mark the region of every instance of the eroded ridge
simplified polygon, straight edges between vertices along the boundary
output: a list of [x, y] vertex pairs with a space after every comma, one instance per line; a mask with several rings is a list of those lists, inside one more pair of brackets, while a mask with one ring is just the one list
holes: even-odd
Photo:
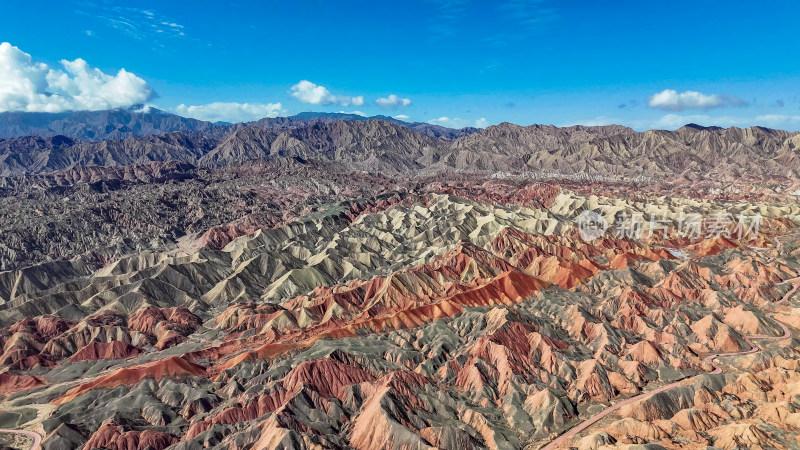
[[[794, 228], [800, 209], [795, 203], [653, 196], [646, 198], [579, 192], [538, 182], [507, 191], [490, 183], [485, 186], [443, 185], [325, 204], [269, 226], [219, 226], [187, 237], [174, 247], [125, 254], [99, 266], [80, 257], [1, 273], [0, 392], [7, 428], [21, 428], [41, 435], [43, 448], [453, 448], [599, 447], [649, 442], [668, 447], [789, 447], [797, 443], [794, 390], [800, 385], [795, 315], [799, 244]], [[685, 236], [675, 232], [678, 219], [688, 213], [719, 214], [761, 216], [759, 236]], [[671, 224], [664, 230], [636, 237], [608, 233], [589, 242], [581, 238], [578, 223], [583, 212], [591, 210], [611, 223], [624, 214], [656, 214]]]

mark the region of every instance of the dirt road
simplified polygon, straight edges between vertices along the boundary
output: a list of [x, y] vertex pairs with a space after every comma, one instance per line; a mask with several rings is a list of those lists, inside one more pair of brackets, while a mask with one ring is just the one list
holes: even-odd
[[35, 440], [29, 450], [38, 450], [42, 447], [40, 446], [41, 442], [41, 436], [37, 433], [29, 431], [24, 430], [20, 430], [0, 429], [0, 433], [6, 433], [22, 435], [27, 436]]

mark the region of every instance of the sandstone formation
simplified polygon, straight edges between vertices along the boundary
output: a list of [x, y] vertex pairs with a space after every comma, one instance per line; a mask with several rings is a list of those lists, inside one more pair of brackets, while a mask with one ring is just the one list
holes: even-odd
[[[298, 117], [220, 126], [223, 132], [174, 132], [94, 142], [72, 137], [20, 137], [4, 141], [0, 207], [4, 235], [0, 246], [0, 426], [37, 433], [44, 449], [349, 448], [796, 448], [800, 443], [800, 320], [800, 200], [797, 196], [796, 134], [764, 129], [710, 129], [688, 126], [678, 130], [637, 133], [623, 127], [521, 127], [505, 124], [483, 130], [434, 130], [378, 119], [342, 121], [332, 117]], [[685, 217], [730, 217], [715, 233], [684, 233]], [[581, 232], [588, 212], [611, 228], [590, 240]], [[630, 217], [658, 217], [660, 227], [643, 226], [630, 233], [621, 228]], [[736, 234], [738, 217], [760, 217], [758, 234]]]

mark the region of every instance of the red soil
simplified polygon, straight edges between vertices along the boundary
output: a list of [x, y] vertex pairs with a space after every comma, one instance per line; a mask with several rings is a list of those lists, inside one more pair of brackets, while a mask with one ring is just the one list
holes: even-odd
[[97, 378], [91, 382], [85, 383], [67, 391], [64, 396], [54, 400], [54, 404], [59, 405], [69, 401], [90, 390], [97, 388], [112, 388], [123, 385], [133, 385], [146, 378], [153, 378], [157, 381], [164, 377], [175, 377], [183, 375], [200, 376], [206, 376], [206, 371], [204, 367], [188, 361], [181, 357], [171, 357], [166, 359], [153, 362], [138, 366], [119, 369], [109, 374]]

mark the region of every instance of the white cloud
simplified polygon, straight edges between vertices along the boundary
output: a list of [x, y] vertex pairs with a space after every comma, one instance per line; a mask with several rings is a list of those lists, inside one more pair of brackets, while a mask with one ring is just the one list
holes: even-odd
[[358, 115], [364, 117], [368, 116], [364, 113], [364, 112], [356, 110], [352, 111], [346, 111], [340, 110], [342, 111], [338, 111], [338, 113], [343, 114], [349, 114]]
[[142, 113], [146, 114], [150, 113], [151, 109], [155, 105], [145, 104], [140, 107], [132, 110], [134, 111], [132, 112], [138, 113]]
[[379, 98], [374, 101], [380, 107], [388, 109], [396, 109], [401, 107], [405, 107], [411, 104], [411, 100], [407, 98], [401, 98], [394, 94], [392, 94], [384, 98]]
[[467, 127], [484, 127], [488, 124], [485, 118], [481, 118], [473, 122], [469, 120], [458, 118], [451, 118], [444, 116], [437, 119], [431, 119], [426, 123], [457, 129]]
[[214, 102], [206, 105], [197, 105], [187, 106], [182, 104], [172, 109], [176, 114], [187, 117], [214, 122], [220, 121], [233, 123], [253, 121], [267, 117], [276, 117], [286, 112], [282, 108], [281, 103], [265, 103], [267, 104], [256, 103]]
[[307, 80], [303, 80], [291, 87], [289, 93], [301, 102], [316, 105], [327, 105], [336, 104], [342, 106], [362, 106], [364, 103], [364, 96], [358, 96], [354, 97], [346, 96], [338, 96], [333, 94], [325, 87], [311, 82]]
[[401, 114], [393, 116], [393, 118], [400, 120], [406, 121], [406, 120], [410, 119], [410, 116], [404, 114]]
[[443, 126], [447, 127], [460, 128], [467, 125], [468, 121], [458, 118], [450, 118], [446, 116], [441, 117], [436, 119], [432, 119], [428, 120], [428, 123], [431, 124]]
[[682, 111], [688, 109], [708, 109], [729, 106], [746, 106], [746, 102], [733, 96], [712, 94], [708, 95], [695, 91], [689, 91], [679, 92], [669, 89], [664, 90], [649, 97], [648, 102], [648, 107], [671, 111]]
[[98, 110], [129, 106], [147, 102], [155, 96], [153, 89], [142, 79], [122, 68], [116, 75], [108, 75], [96, 68], [92, 68], [82, 59], [59, 61], [65, 70], [51, 69], [47, 64], [34, 62], [30, 55], [4, 41], [0, 46], [0, 111], [57, 112], [72, 110]]
[[89, 16], [102, 22], [108, 26], [128, 36], [138, 40], [146, 40], [158, 48], [162, 48], [166, 45], [160, 41], [166, 38], [182, 38], [186, 36], [184, 26], [162, 15], [156, 11], [127, 6], [109, 4], [109, 2], [81, 2], [75, 12], [80, 15]]
[[795, 116], [772, 114], [768, 114], [764, 115], [760, 115], [755, 118], [756, 125], [757, 124], [769, 127], [782, 127], [797, 126], [800, 122], [800, 116]]

